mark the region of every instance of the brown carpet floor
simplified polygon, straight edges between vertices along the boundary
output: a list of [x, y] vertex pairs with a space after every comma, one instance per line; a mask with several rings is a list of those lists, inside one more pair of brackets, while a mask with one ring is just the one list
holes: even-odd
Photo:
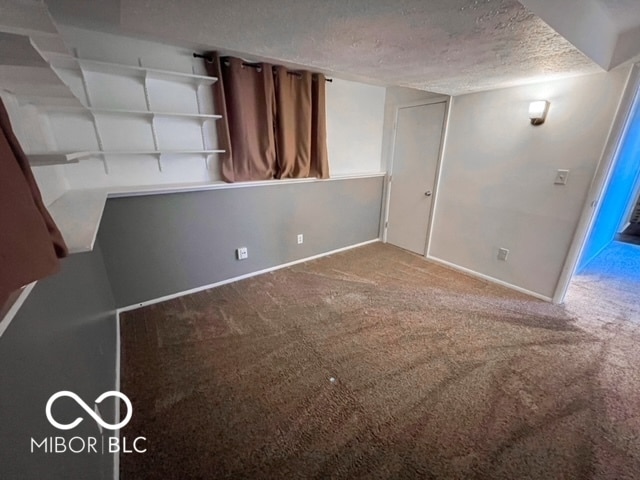
[[634, 322], [640, 323], [633, 295], [628, 317], [613, 315], [608, 302], [589, 307], [589, 291], [577, 289], [567, 306], [554, 306], [444, 268], [389, 245], [375, 244], [123, 314], [122, 321], [122, 389], [133, 401], [134, 416], [122, 432], [123, 437], [147, 436], [147, 453], [121, 455], [121, 479], [205, 479], [228, 478], [266, 479], [329, 478], [356, 479], [640, 479], [640, 336]]

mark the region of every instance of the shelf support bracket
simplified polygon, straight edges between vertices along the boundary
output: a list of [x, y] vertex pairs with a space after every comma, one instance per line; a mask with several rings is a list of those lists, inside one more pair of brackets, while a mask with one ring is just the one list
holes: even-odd
[[[85, 72], [80, 64], [80, 75], [85, 96], [87, 105], [89, 108], [93, 107], [90, 92], [87, 81]], [[92, 123], [98, 145], [98, 150], [103, 152], [104, 148], [102, 138], [98, 127], [96, 115], [90, 111]], [[102, 160], [105, 174], [109, 175], [109, 170], [107, 162], [105, 155], [101, 155]], [[78, 57], [77, 49], [74, 49], [74, 53], [76, 58]]]
[[[149, 75], [146, 71], [143, 80], [143, 85], [145, 100], [147, 111], [152, 112], [148, 84]], [[154, 145], [154, 150], [159, 151], [159, 141], [157, 133], [156, 124], [156, 115], [152, 114], [151, 117], [151, 128]], [[161, 154], [156, 155], [159, 171], [162, 172], [163, 170], [162, 165]], [[142, 66], [142, 62], [140, 57], [138, 61], [140, 66]]]

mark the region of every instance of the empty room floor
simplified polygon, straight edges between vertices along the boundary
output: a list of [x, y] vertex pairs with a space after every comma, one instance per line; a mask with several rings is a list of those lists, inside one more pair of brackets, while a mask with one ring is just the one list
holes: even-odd
[[146, 436], [148, 452], [121, 456], [121, 479], [134, 478], [328, 478], [603, 479], [637, 478], [640, 465], [640, 343], [637, 276], [624, 281], [619, 300], [602, 299], [594, 278], [586, 283], [574, 282], [566, 306], [556, 306], [459, 273], [392, 246], [378, 243], [122, 314], [122, 389], [133, 401], [134, 416], [121, 433], [125, 437]]

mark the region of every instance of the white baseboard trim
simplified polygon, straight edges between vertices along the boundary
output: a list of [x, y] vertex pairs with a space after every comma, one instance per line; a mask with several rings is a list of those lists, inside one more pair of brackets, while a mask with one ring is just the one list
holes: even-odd
[[533, 297], [552, 303], [554, 299], [543, 295], [517, 286], [495, 278], [458, 265], [429, 255], [426, 258], [431, 261], [464, 273], [474, 277], [488, 281]]
[[[116, 348], [115, 371], [115, 383], [114, 390], [120, 392], [121, 386], [121, 343], [120, 320], [120, 315], [119, 311], [116, 311]], [[114, 480], [119, 480], [119, 465], [120, 455], [119, 450], [114, 454], [113, 463], [114, 472], [113, 475]], [[115, 422], [119, 424], [120, 418], [120, 408], [121, 400], [116, 397], [115, 404]], [[120, 436], [120, 431], [119, 429], [113, 433], [119, 438]]]
[[[250, 273], [235, 277], [211, 284], [184, 291], [125, 307], [116, 309], [116, 345], [115, 390], [120, 392], [121, 384], [121, 342], [120, 313], [129, 311], [205, 290], [259, 275], [331, 255], [370, 244], [380, 242], [379, 237], [368, 241], [345, 247], [320, 254]], [[118, 451], [114, 456], [113, 462], [114, 466], [114, 480], [119, 480], [119, 465], [120, 455]], [[120, 400], [116, 399], [115, 411], [116, 421], [120, 420]], [[115, 434], [119, 436], [119, 429]]]
[[316, 255], [257, 271], [231, 278], [214, 283], [179, 292], [154, 299], [119, 308], [117, 311], [118, 313], [130, 311], [140, 308], [159, 303], [220, 286], [284, 268], [338, 253], [370, 244], [380, 242], [379, 238], [371, 240]]

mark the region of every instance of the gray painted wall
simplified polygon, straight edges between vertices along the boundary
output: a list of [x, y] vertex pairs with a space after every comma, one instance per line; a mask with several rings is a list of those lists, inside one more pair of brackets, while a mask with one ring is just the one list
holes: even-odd
[[[0, 478], [25, 480], [74, 479], [113, 479], [113, 457], [106, 454], [48, 454], [38, 451], [30, 453], [30, 437], [39, 441], [47, 436], [81, 437], [100, 436], [97, 426], [72, 400], [62, 398], [55, 402], [53, 412], [57, 420], [66, 423], [80, 416], [87, 418], [74, 429], [64, 433], [49, 424], [45, 415], [46, 402], [52, 394], [62, 390], [74, 391], [90, 406], [101, 393], [114, 389], [116, 357], [116, 335], [115, 304], [102, 258], [100, 247], [96, 245], [94, 252], [74, 255], [63, 261], [62, 270], [57, 274], [38, 283], [0, 340]], [[101, 404], [101, 414], [112, 423], [114, 416], [113, 402]]]
[[[123, 307], [213, 283], [378, 238], [383, 176], [296, 183], [275, 183], [271, 185], [108, 199], [98, 235], [103, 249], [105, 262], [117, 305]], [[248, 247], [249, 259], [241, 261], [235, 260], [236, 247]], [[297, 234], [304, 234], [304, 244], [297, 245]]]

